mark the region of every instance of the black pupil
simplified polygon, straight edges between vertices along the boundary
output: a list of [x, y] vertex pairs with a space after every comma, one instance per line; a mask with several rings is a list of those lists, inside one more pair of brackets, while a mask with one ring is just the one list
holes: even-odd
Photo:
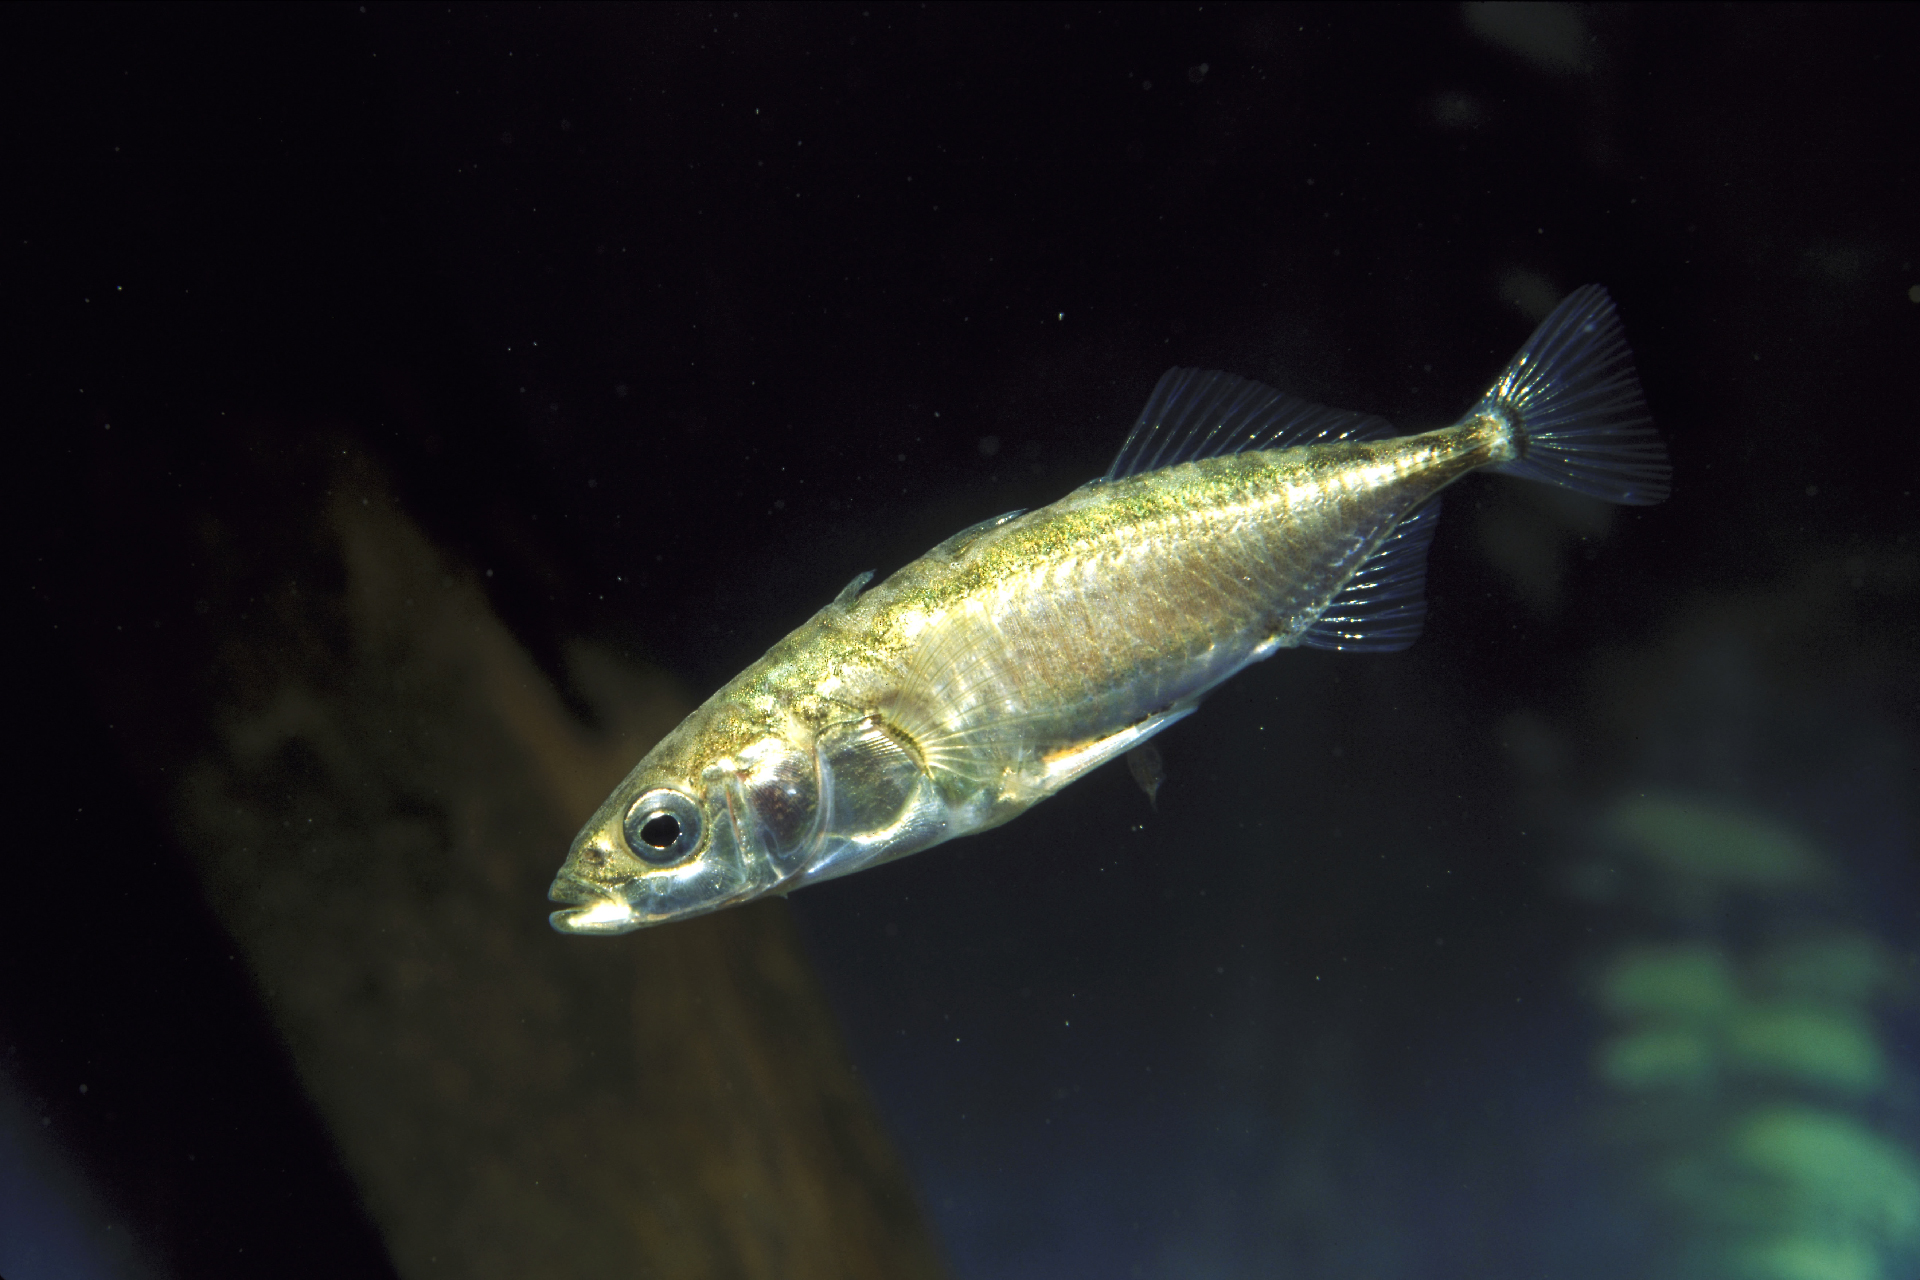
[[649, 818], [640, 830], [641, 839], [648, 845], [657, 849], [665, 849], [671, 846], [680, 838], [680, 824], [673, 815], [665, 813], [659, 813]]

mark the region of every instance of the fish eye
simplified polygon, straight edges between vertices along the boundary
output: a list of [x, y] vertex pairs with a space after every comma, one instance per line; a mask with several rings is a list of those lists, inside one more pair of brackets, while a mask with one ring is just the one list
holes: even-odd
[[699, 807], [683, 793], [668, 789], [657, 789], [643, 794], [629, 809], [623, 825], [624, 838], [632, 852], [648, 863], [665, 866], [683, 860], [699, 846], [702, 825]]

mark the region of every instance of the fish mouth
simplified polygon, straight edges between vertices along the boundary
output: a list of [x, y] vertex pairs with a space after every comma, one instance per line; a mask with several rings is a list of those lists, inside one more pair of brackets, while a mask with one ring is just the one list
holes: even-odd
[[565, 876], [558, 876], [550, 888], [548, 896], [551, 901], [573, 904], [569, 909], [550, 912], [549, 923], [557, 932], [580, 935], [609, 935], [627, 933], [651, 922], [638, 915], [626, 899], [609, 895], [605, 890]]

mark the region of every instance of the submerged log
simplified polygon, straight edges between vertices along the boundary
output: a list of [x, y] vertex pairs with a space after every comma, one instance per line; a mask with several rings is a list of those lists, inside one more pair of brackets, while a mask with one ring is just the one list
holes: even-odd
[[[775, 901], [614, 940], [561, 937], [546, 926], [544, 889], [576, 827], [688, 703], [671, 683], [586, 646], [571, 653], [573, 682], [603, 726], [588, 730], [492, 611], [473, 574], [449, 562], [399, 509], [373, 469], [348, 458], [311, 502], [251, 501], [255, 521], [320, 520], [321, 532], [238, 528], [208, 518], [206, 605], [205, 645], [218, 654], [196, 760], [168, 785], [211, 903], [237, 942], [402, 1276], [938, 1277], [942, 1272], [906, 1176], [879, 1125], [798, 945], [784, 902]], [[138, 681], [164, 678], [123, 649], [117, 685], [134, 702]], [[299, 546], [283, 567], [261, 548]]]

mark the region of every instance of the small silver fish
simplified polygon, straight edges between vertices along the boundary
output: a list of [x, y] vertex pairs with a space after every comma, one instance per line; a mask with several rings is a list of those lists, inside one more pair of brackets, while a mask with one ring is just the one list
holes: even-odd
[[1377, 418], [1307, 404], [1231, 374], [1175, 368], [1162, 378], [1106, 475], [1042, 509], [999, 516], [958, 533], [868, 591], [869, 572], [714, 695], [649, 752], [581, 830], [551, 888], [553, 927], [567, 933], [617, 933], [680, 919], [860, 870], [1004, 822], [1195, 710], [1206, 694], [1242, 669], [1287, 647], [1390, 651], [1412, 644], [1424, 620], [1424, 569], [1443, 487], [1479, 468], [1549, 482], [1617, 503], [1650, 504], [1666, 496], [1668, 468], [1610, 298], [1596, 285], [1573, 292], [1541, 325], [1481, 400], [1453, 426], [1405, 437]]

